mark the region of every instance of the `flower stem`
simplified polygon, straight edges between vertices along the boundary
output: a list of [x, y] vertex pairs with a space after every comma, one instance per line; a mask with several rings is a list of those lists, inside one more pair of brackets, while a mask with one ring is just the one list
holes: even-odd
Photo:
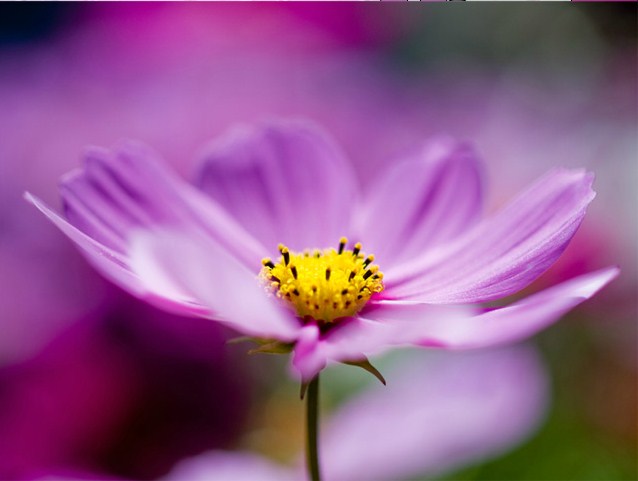
[[319, 462], [318, 449], [318, 421], [319, 415], [318, 411], [319, 397], [319, 374], [308, 384], [307, 401], [306, 421], [307, 441], [307, 467], [312, 481], [321, 481]]

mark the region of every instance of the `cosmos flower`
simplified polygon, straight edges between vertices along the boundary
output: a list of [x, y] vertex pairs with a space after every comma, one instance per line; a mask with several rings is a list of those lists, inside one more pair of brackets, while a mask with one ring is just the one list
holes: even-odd
[[[393, 381], [385, 387], [376, 383], [348, 400], [327, 419], [322, 440], [322, 454], [326, 480], [393, 480], [437, 477], [452, 470], [496, 456], [524, 440], [532, 433], [542, 419], [547, 403], [547, 380], [536, 352], [528, 347], [519, 347], [459, 354], [411, 352], [387, 366], [387, 374]], [[283, 466], [257, 454], [244, 451], [229, 452], [216, 450], [180, 462], [164, 480], [169, 481], [191, 480], [246, 481], [257, 479], [279, 481], [304, 479], [301, 459], [292, 467]]]
[[87, 259], [105, 276], [141, 298], [174, 312], [211, 318], [263, 341], [262, 350], [294, 351], [293, 364], [304, 380], [311, 379], [329, 362], [364, 362], [368, 356], [398, 345], [414, 345], [450, 349], [467, 349], [514, 342], [536, 333], [591, 296], [618, 274], [615, 267], [580, 276], [500, 308], [493, 303], [519, 292], [550, 267], [567, 246], [593, 197], [593, 175], [581, 170], [553, 170], [495, 214], [482, 218], [483, 185], [480, 162], [470, 147], [445, 139], [431, 142], [379, 175], [379, 179], [361, 193], [349, 164], [337, 146], [315, 127], [301, 122], [275, 122], [255, 128], [238, 128], [211, 145], [204, 156], [194, 187], [169, 173], [153, 153], [139, 144], [125, 143], [113, 150], [89, 149], [82, 168], [66, 176], [60, 185], [66, 220], [30, 194], [26, 196], [81, 248]]

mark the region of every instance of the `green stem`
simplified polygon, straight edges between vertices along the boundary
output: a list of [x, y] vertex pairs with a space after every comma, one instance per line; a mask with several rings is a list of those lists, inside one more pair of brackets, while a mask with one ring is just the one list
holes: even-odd
[[309, 383], [307, 394], [307, 415], [306, 419], [307, 443], [307, 467], [312, 481], [321, 481], [319, 462], [318, 449], [318, 421], [319, 415], [318, 411], [319, 397], [319, 374]]

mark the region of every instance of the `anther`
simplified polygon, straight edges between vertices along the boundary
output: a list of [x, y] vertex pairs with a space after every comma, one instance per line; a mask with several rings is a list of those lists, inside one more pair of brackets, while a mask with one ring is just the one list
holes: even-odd
[[370, 263], [374, 261], [374, 255], [369, 255], [365, 260], [363, 263], [363, 267], [366, 268]]
[[339, 245], [338, 254], [342, 254], [347, 243], [347, 239], [346, 237], [342, 237], [340, 240]]
[[353, 249], [353, 256], [355, 256], [356, 257], [359, 253], [362, 247], [361, 243], [357, 242], [359, 243], [356, 243]]
[[353, 271], [351, 271], [349, 275], [348, 281], [352, 281], [355, 276], [355, 272]]
[[374, 273], [370, 270], [368, 270], [364, 273], [363, 278], [365, 280], [366, 280]]
[[328, 267], [325, 272], [325, 278], [327, 282], [330, 278], [331, 273], [331, 269]]
[[297, 270], [295, 266], [291, 266], [290, 269], [292, 274], [294, 278], [294, 279], [298, 279], [298, 277]]
[[283, 257], [284, 261], [284, 265], [288, 265], [290, 259], [290, 255], [289, 250], [285, 247], [283, 247], [280, 251]]
[[273, 269], [275, 266], [273, 262], [272, 262], [270, 258], [266, 257], [267, 258], [262, 259], [262, 265], [271, 269]]

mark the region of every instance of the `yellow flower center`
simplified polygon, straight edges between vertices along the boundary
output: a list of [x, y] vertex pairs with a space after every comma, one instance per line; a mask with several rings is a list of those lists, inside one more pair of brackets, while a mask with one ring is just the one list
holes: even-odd
[[263, 267], [260, 276], [272, 292], [278, 297], [285, 300], [297, 313], [302, 318], [311, 318], [318, 321], [332, 322], [336, 319], [351, 316], [360, 311], [374, 293], [383, 291], [383, 275], [374, 263], [374, 255], [367, 256], [361, 252], [361, 244], [357, 242], [352, 249], [346, 249], [347, 239], [342, 237], [337, 251], [333, 248], [298, 253], [292, 252], [284, 245], [278, 245], [281, 256], [276, 264], [269, 257], [262, 260]]

